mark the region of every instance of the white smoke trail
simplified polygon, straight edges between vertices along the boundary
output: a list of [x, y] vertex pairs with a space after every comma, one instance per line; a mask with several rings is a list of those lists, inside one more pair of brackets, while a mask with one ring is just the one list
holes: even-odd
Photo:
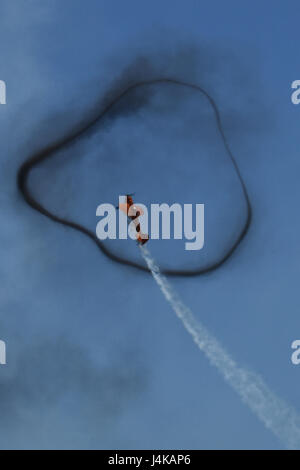
[[199, 348], [206, 356], [212, 365], [216, 367], [222, 375], [227, 383], [239, 394], [241, 398], [264, 424], [266, 428], [273, 432], [282, 442], [288, 449], [300, 449], [300, 417], [295, 410], [274, 394], [268, 387], [260, 376], [250, 371], [243, 367], [240, 367], [219, 342], [194, 316], [191, 310], [185, 306], [171, 286], [165, 276], [160, 271], [149, 251], [145, 246], [140, 246], [142, 255], [159, 287], [176, 314]]

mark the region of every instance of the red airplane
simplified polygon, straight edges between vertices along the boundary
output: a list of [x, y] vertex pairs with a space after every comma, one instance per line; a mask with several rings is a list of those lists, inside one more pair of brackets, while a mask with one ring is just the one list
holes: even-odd
[[[137, 241], [142, 245], [146, 243], [149, 239], [149, 235], [147, 234], [143, 234], [141, 231], [140, 223], [138, 219], [142, 214], [143, 216], [143, 209], [138, 206], [134, 204], [133, 200], [132, 195], [126, 195], [126, 202], [119, 205], [119, 209], [123, 211], [127, 216], [127, 217], [133, 221], [134, 221], [136, 229], [137, 235]], [[133, 211], [135, 215], [130, 215], [129, 211], [132, 206], [134, 211]]]

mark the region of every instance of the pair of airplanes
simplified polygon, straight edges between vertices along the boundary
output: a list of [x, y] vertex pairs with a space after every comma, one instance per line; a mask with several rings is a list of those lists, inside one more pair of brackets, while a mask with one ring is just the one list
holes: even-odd
[[[130, 194], [126, 195], [126, 203], [122, 203], [116, 208], [123, 211], [127, 216], [130, 220], [134, 221], [136, 232], [137, 242], [142, 245], [143, 245], [149, 240], [149, 236], [148, 234], [144, 234], [141, 232], [141, 228], [139, 220], [139, 216], [143, 215], [143, 210], [139, 206], [135, 205], [132, 198], [133, 194]], [[131, 206], [133, 210], [130, 211]], [[133, 215], [130, 214], [135, 214]]]

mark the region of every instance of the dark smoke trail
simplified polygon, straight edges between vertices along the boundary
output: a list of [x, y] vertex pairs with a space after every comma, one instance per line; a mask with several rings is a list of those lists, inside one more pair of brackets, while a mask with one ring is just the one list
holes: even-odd
[[231, 246], [219, 260], [200, 269], [180, 270], [166, 269], [162, 271], [165, 274], [173, 276], [192, 276], [204, 274], [212, 271], [218, 268], [229, 259], [235, 250], [244, 238], [249, 228], [251, 222], [252, 214], [251, 204], [245, 183], [240, 172], [236, 161], [229, 147], [222, 125], [219, 110], [213, 98], [200, 86], [176, 79], [161, 78], [135, 82], [125, 87], [122, 91], [115, 94], [90, 121], [86, 123], [78, 130], [73, 131], [69, 135], [41, 150], [26, 160], [20, 167], [18, 171], [17, 180], [18, 187], [26, 202], [34, 209], [54, 221], [77, 230], [86, 235], [96, 243], [104, 255], [116, 262], [149, 272], [149, 269], [143, 265], [121, 257], [114, 254], [108, 249], [104, 245], [97, 237], [95, 233], [80, 224], [59, 216], [51, 212], [34, 198], [28, 186], [28, 178], [32, 169], [55, 154], [55, 152], [70, 144], [74, 140], [81, 137], [107, 116], [109, 112], [121, 99], [129, 94], [129, 92], [139, 90], [144, 86], [156, 84], [171, 84], [186, 87], [201, 93], [206, 97], [213, 109], [216, 120], [217, 128], [219, 132], [230, 160], [241, 184], [246, 204], [247, 216], [243, 227], [236, 239]]

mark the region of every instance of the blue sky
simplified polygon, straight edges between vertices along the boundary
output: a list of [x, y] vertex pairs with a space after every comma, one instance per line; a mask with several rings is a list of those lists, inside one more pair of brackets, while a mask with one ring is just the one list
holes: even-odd
[[[299, 412], [299, 369], [291, 364], [291, 343], [300, 336], [298, 281], [299, 177], [298, 143], [300, 108], [291, 104], [291, 82], [299, 78], [297, 1], [270, 2], [130, 1], [0, 1], [0, 78], [7, 83], [7, 104], [0, 106], [1, 170], [1, 289], [0, 338], [7, 342], [8, 364], [0, 367], [0, 448], [264, 448], [279, 449], [283, 444], [264, 428], [196, 348], [149, 276], [107, 260], [88, 239], [33, 212], [17, 193], [15, 178], [18, 166], [35, 151], [52, 142], [89, 117], [112, 84], [125, 74], [139, 78], [147, 73], [181, 77], [201, 84], [218, 102], [227, 138], [247, 185], [253, 207], [253, 222], [246, 238], [225, 266], [207, 276], [171, 279], [173, 284], [193, 311], [240, 363], [258, 372], [268, 385]], [[134, 113], [117, 113], [113, 120], [56, 156], [31, 176], [33, 192], [56, 211], [81, 221], [93, 229], [96, 225], [95, 208], [102, 202], [114, 202], [120, 193], [135, 191], [141, 202], [204, 202], [208, 221], [205, 249], [195, 255], [184, 251], [182, 246], [151, 244], [159, 263], [181, 266], [212, 260], [243, 221], [244, 208], [238, 183], [222, 147], [211, 132], [214, 123], [202, 98], [172, 90], [168, 96], [161, 88], [154, 97], [160, 106], [157, 117], [149, 103]], [[137, 257], [133, 244], [109, 245], [123, 255]]]

